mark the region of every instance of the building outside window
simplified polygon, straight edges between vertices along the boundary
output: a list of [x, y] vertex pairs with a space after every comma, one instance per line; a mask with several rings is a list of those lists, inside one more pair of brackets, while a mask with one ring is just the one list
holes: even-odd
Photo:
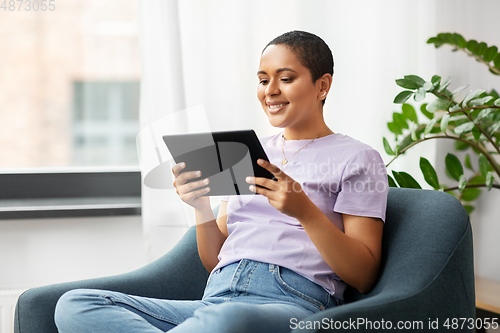
[[72, 147], [72, 155], [71, 160], [73, 165], [84, 166], [104, 166], [137, 165], [136, 138], [139, 128], [138, 118], [140, 85], [138, 81], [121, 81], [111, 82], [101, 81], [99, 82], [82, 81], [73, 83], [73, 96]]
[[135, 138], [139, 130], [138, 111], [139, 107], [140, 67], [138, 39], [137, 4], [136, 0], [114, 0], [98, 1], [78, 0], [66, 1], [52, 0], [52, 6], [43, 12], [42, 7], [28, 6], [27, 2], [17, 1], [15, 8], [0, 8], [0, 173], [15, 170], [49, 169], [68, 170], [74, 168], [88, 167], [107, 169], [129, 167], [138, 171]]

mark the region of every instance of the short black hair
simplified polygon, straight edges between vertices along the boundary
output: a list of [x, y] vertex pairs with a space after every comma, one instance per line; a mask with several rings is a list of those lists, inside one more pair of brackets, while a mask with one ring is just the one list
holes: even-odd
[[270, 45], [284, 45], [290, 49], [295, 54], [302, 65], [309, 69], [313, 82], [314, 83], [325, 74], [328, 73], [333, 76], [334, 72], [334, 62], [332, 53], [328, 45], [319, 37], [309, 32], [293, 30], [293, 31], [287, 32], [275, 38], [267, 44], [263, 51]]

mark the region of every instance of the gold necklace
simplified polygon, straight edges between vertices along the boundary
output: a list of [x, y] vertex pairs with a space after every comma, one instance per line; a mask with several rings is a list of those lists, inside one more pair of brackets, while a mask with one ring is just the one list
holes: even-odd
[[281, 170], [283, 171], [285, 170], [289, 161], [290, 160], [298, 154], [298, 152], [305, 148], [314, 141], [324, 132], [325, 132], [328, 127], [326, 126], [324, 130], [320, 132], [317, 136], [304, 146], [298, 150], [292, 155], [287, 159], [284, 152], [284, 146], [286, 139], [284, 138], [284, 134], [282, 134], [283, 141], [282, 148], [282, 162], [281, 164], [286, 166]]

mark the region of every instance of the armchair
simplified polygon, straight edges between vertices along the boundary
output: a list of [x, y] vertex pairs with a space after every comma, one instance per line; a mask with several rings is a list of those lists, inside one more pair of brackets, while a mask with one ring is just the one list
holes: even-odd
[[[472, 233], [468, 215], [458, 200], [446, 193], [424, 190], [391, 188], [388, 198], [387, 216], [384, 228], [382, 265], [376, 285], [368, 294], [362, 294], [351, 288], [346, 291], [347, 304], [322, 311], [307, 318], [306, 322], [323, 322], [323, 331], [353, 328], [363, 331], [390, 329], [394, 330], [400, 324], [406, 325], [405, 331], [413, 325], [410, 330], [431, 331], [429, 325], [439, 324], [439, 331], [444, 330], [442, 325], [449, 318], [475, 318], [475, 299]], [[71, 289], [80, 288], [104, 289], [150, 297], [185, 300], [201, 299], [208, 275], [197, 254], [195, 227], [192, 227], [172, 250], [151, 264], [132, 272], [116, 276], [59, 284], [31, 289], [21, 295], [16, 306], [14, 333], [57, 333], [53, 318], [56, 302], [62, 294]], [[304, 325], [293, 327], [293, 332], [317, 332], [321, 329]], [[360, 326], [347, 325], [364, 321]]]

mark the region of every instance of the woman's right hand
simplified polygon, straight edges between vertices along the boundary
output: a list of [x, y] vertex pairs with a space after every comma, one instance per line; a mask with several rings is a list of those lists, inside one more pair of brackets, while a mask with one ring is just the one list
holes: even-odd
[[199, 188], [208, 184], [209, 182], [208, 178], [187, 183], [186, 182], [192, 179], [201, 177], [201, 171], [180, 172], [185, 168], [185, 163], [178, 163], [171, 169], [174, 176], [174, 182], [173, 184], [176, 189], [176, 191], [182, 201], [199, 210], [210, 206], [210, 200], [208, 196], [201, 196], [209, 192], [209, 187], [206, 187], [200, 190]]

